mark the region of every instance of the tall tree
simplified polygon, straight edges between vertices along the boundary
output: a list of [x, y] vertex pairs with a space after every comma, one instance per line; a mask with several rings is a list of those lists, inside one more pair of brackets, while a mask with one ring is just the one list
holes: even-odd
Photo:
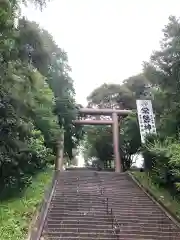
[[[139, 91], [138, 84], [142, 86], [142, 91], [145, 91], [145, 85], [146, 79], [142, 77], [136, 76], [138, 77], [132, 77], [130, 83], [126, 80], [122, 85], [114, 84], [104, 84], [98, 88], [93, 91], [88, 98], [88, 106], [102, 108], [134, 109], [136, 104], [135, 100], [136, 100], [135, 96], [138, 96], [138, 91]], [[103, 126], [98, 127], [94, 126], [86, 129], [86, 135], [84, 143], [84, 148], [85, 156], [90, 158], [94, 158], [98, 159], [106, 164], [108, 161], [113, 159], [113, 150], [112, 131], [111, 127]], [[140, 136], [139, 132], [137, 119], [136, 114], [126, 118], [119, 117], [120, 125], [120, 134], [119, 132], [120, 141], [119, 150], [121, 155], [122, 161], [122, 167], [125, 171], [131, 166], [132, 162], [132, 155], [136, 153], [140, 146]], [[140, 80], [136, 86], [136, 81]], [[140, 91], [139, 95], [142, 94]]]
[[[39, 28], [37, 24], [29, 22], [24, 19], [21, 19], [17, 28], [14, 24], [20, 1], [12, 1], [4, 0], [0, 2], [0, 26], [1, 30], [0, 43], [0, 120], [1, 124], [0, 131], [1, 136], [0, 145], [0, 193], [1, 197], [13, 192], [13, 188], [16, 193], [29, 183], [33, 174], [44, 168], [53, 157], [53, 152], [63, 124], [66, 131], [67, 129], [70, 144], [67, 143], [66, 151], [70, 154], [71, 146], [71, 142], [75, 143], [74, 136], [76, 132], [72, 127], [70, 132], [71, 120], [76, 112], [76, 104], [74, 98], [73, 82], [70, 78], [68, 72], [70, 68], [67, 61], [67, 54], [58, 47], [53, 40], [52, 36], [45, 31]], [[32, 1], [42, 6], [45, 1]]]
[[45, 76], [46, 76], [46, 80], [53, 92], [55, 97], [55, 112], [58, 117], [60, 127], [65, 129], [65, 134], [65, 153], [72, 159], [72, 149], [77, 145], [82, 134], [82, 131], [80, 127], [76, 127], [72, 124], [72, 120], [76, 118], [78, 107], [75, 101], [75, 93], [73, 85], [73, 80], [70, 78], [69, 73], [71, 69], [68, 64], [68, 58], [66, 53], [62, 49], [57, 46], [52, 37], [46, 30], [40, 28], [36, 23], [28, 21], [24, 19], [20, 19], [19, 25], [20, 27], [20, 34], [21, 38], [19, 43], [21, 51], [21, 58], [26, 59], [26, 61], [31, 61], [34, 66]]
[[179, 132], [180, 122], [180, 113], [179, 109], [180, 103], [180, 86], [179, 76], [180, 54], [179, 50], [180, 24], [179, 20], [175, 17], [171, 16], [169, 19], [169, 22], [165, 27], [163, 31], [164, 37], [161, 42], [161, 50], [157, 51], [152, 54], [151, 59], [149, 63], [145, 63], [144, 67], [144, 71], [146, 76], [151, 83], [155, 90], [154, 101], [155, 110], [157, 114], [160, 129], [162, 130], [162, 128], [168, 130], [168, 135], [171, 134], [175, 135]]

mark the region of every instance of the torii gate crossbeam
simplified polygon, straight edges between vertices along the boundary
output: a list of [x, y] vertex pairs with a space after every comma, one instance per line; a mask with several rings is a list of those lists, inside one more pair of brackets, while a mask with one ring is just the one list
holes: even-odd
[[114, 153], [115, 167], [115, 171], [118, 172], [122, 172], [121, 155], [120, 157], [119, 148], [119, 132], [118, 119], [118, 115], [127, 115], [133, 112], [130, 110], [109, 109], [100, 109], [86, 108], [82, 108], [78, 110], [80, 111], [79, 112], [85, 115], [97, 115], [112, 116], [112, 120], [95, 120], [91, 119], [83, 120], [74, 120], [73, 122], [74, 124], [89, 125], [112, 125], [113, 135], [113, 141]]

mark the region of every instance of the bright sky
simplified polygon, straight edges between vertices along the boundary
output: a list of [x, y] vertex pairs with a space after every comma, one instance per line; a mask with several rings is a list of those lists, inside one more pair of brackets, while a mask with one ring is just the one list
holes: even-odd
[[142, 62], [149, 59], [152, 50], [157, 49], [162, 35], [161, 30], [166, 23], [169, 15], [173, 15], [180, 16], [180, 0], [86, 0], [53, 0], [42, 13], [31, 7], [27, 9], [23, 9], [23, 13], [31, 20], [38, 22], [41, 26], [49, 31], [53, 36], [58, 45], [68, 53], [69, 58], [69, 62], [72, 68], [72, 76], [75, 82], [75, 86], [77, 95], [76, 97], [79, 103], [86, 104], [86, 97], [90, 94], [92, 90], [105, 82], [121, 83], [124, 79], [140, 72], [142, 68]]

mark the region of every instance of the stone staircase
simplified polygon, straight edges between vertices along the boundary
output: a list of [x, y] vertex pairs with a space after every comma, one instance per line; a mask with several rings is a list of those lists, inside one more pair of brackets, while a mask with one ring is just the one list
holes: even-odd
[[78, 172], [80, 171], [70, 171], [68, 172], [64, 172], [59, 175], [56, 183], [55, 190], [53, 195], [44, 227], [43, 235], [44, 239], [54, 239], [52, 240], [66, 239], [70, 240], [77, 239], [81, 240], [100, 239], [106, 240], [107, 239], [115, 239], [116, 235], [113, 231], [111, 224], [111, 217], [107, 214], [105, 200], [104, 196], [101, 193], [100, 183], [98, 178], [96, 174], [92, 171]]
[[74, 171], [66, 171], [57, 175], [54, 189], [44, 224], [40, 240], [75, 240], [73, 239], [81, 240], [100, 239], [105, 240], [109, 239], [120, 240], [129, 240], [136, 239], [140, 240], [145, 239], [180, 240], [180, 229], [165, 213], [162, 209], [143, 192], [131, 178], [128, 174], [124, 173], [120, 174], [109, 172], [102, 172], [72, 170]]

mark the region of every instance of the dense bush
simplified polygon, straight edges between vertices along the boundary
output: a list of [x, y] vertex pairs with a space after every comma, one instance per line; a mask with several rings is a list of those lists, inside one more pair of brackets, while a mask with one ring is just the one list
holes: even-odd
[[51, 160], [53, 156], [52, 154], [52, 150], [45, 147], [43, 137], [40, 131], [32, 130], [30, 138], [22, 144], [20, 141], [20, 145], [16, 147], [16, 150], [13, 145], [12, 147], [8, 146], [8, 151], [2, 150], [2, 145], [1, 143], [0, 162], [0, 169], [2, 174], [0, 176], [0, 182], [1, 196], [0, 194], [1, 199], [6, 197], [10, 197], [21, 192], [24, 188], [24, 187], [28, 186], [31, 181], [33, 175], [47, 166], [47, 165]]
[[145, 170], [148, 171], [153, 180], [158, 184], [159, 184], [164, 187], [169, 189], [170, 190], [172, 194], [176, 194], [179, 190], [180, 174], [180, 147], [179, 142], [170, 138], [168, 138], [164, 140], [156, 138], [156, 140], [153, 136], [153, 141], [146, 142], [142, 149], [145, 165]]

